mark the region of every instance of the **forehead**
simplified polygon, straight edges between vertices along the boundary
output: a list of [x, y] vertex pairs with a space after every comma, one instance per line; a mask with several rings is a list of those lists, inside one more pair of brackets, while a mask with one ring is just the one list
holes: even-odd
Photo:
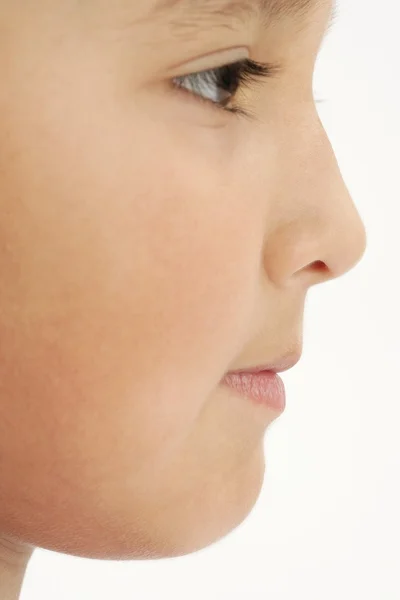
[[280, 20], [288, 17], [298, 20], [302, 20], [315, 10], [329, 4], [332, 10], [332, 17], [336, 12], [336, 3], [331, 0], [155, 0], [151, 9], [153, 15], [165, 14], [172, 11], [182, 14], [189, 14], [204, 18], [206, 16], [220, 17], [245, 16], [256, 16], [268, 24], [274, 21]]

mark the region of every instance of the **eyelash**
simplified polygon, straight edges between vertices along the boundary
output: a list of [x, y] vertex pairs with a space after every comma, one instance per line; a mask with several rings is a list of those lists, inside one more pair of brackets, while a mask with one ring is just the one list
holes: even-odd
[[[173, 78], [173, 85], [176, 90], [190, 94], [200, 101], [214, 108], [226, 112], [232, 113], [235, 115], [251, 119], [255, 117], [251, 112], [237, 105], [227, 107], [227, 103], [231, 103], [238, 91], [244, 88], [251, 88], [255, 84], [267, 79], [273, 77], [281, 70], [279, 65], [272, 63], [262, 63], [249, 59], [244, 59], [239, 61], [208, 70], [197, 72], [183, 76]], [[209, 88], [209, 86], [214, 86], [218, 89], [222, 89], [229, 96], [222, 101], [214, 100], [204, 96], [204, 88]], [[189, 89], [183, 84], [189, 80]], [[324, 100], [316, 100], [316, 102], [324, 102]]]
[[[279, 70], [279, 66], [271, 63], [262, 63], [254, 61], [250, 59], [243, 59], [243, 60], [212, 69], [177, 77], [173, 79], [174, 87], [192, 95], [196, 96], [199, 100], [208, 104], [219, 110], [248, 118], [252, 118], [252, 114], [248, 111], [238, 105], [227, 107], [227, 103], [231, 103], [236, 94], [243, 88], [250, 88], [256, 83], [274, 76]], [[210, 86], [222, 90], [227, 93], [227, 97], [223, 101], [213, 100], [203, 95]], [[188, 81], [190, 90], [183, 84]]]

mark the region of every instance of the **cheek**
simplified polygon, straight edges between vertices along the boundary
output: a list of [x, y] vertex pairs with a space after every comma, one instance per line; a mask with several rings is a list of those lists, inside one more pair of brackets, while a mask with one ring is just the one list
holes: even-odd
[[[64, 490], [74, 488], [75, 502], [85, 504], [101, 482], [119, 481], [131, 473], [139, 473], [166, 460], [196, 426], [196, 418], [229, 363], [243, 345], [254, 300], [258, 256], [250, 226], [244, 226], [245, 213], [240, 202], [215, 193], [219, 183], [212, 169], [197, 172], [187, 158], [158, 143], [160, 154], [170, 159], [162, 162], [131, 148], [131, 137], [111, 129], [103, 133], [109, 144], [97, 144], [95, 131], [86, 131], [81, 140], [68, 137], [68, 127], [56, 154], [45, 142], [26, 148], [18, 163], [14, 162], [3, 185], [0, 266], [3, 284], [0, 300], [1, 357], [0, 455], [6, 457], [3, 475], [11, 494], [24, 494], [18, 480], [49, 509]], [[192, 174], [183, 179], [184, 170]]]

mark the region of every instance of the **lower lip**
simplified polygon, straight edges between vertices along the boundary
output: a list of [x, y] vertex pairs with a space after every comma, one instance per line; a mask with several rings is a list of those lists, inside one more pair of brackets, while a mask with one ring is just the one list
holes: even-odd
[[255, 374], [243, 372], [241, 373], [229, 373], [225, 375], [221, 382], [229, 387], [241, 395], [246, 397], [258, 405], [262, 405], [279, 412], [284, 412], [286, 404], [286, 397], [284, 384], [282, 380], [276, 373], [269, 371], [265, 371]]

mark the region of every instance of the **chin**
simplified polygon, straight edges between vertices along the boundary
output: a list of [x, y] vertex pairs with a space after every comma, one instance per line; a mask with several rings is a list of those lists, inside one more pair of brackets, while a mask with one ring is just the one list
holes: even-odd
[[226, 537], [245, 521], [258, 500], [263, 484], [265, 469], [264, 455], [261, 446], [250, 462], [227, 481], [211, 480], [199, 490], [190, 488], [179, 490], [164, 489], [164, 493], [156, 498], [150, 497], [139, 506], [136, 498], [114, 496], [114, 502], [99, 496], [95, 502], [83, 504], [82, 498], [65, 498], [65, 504], [57, 501], [58, 511], [52, 506], [45, 512], [39, 509], [36, 515], [31, 504], [28, 515], [25, 507], [24, 518], [8, 522], [8, 531], [1, 525], [3, 533], [39, 548], [84, 558], [103, 560], [138, 560], [172, 558], [188, 555], [207, 548]]

